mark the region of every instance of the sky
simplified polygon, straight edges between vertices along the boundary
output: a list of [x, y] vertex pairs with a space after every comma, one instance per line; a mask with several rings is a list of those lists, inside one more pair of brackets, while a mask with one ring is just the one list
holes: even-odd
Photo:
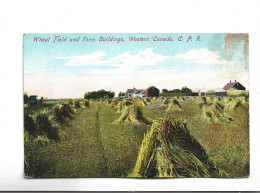
[[[115, 91], [115, 93], [124, 92], [130, 88], [144, 89], [150, 86], [155, 86], [160, 90], [165, 89], [181, 89], [184, 85], [192, 89], [218, 89], [222, 88], [230, 81], [238, 81], [248, 89], [249, 84], [248, 63], [248, 34], [175, 34], [168, 34], [24, 34], [24, 91], [31, 95], [47, 98], [82, 98], [86, 92], [94, 91], [102, 89]], [[129, 41], [133, 38], [145, 38], [149, 41]], [[109, 38], [115, 41], [102, 41]], [[170, 39], [174, 41], [161, 41]]]

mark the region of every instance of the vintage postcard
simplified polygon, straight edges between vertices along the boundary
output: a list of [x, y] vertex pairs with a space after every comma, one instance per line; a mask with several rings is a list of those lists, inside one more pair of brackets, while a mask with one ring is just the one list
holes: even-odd
[[150, 33], [146, 34], [24, 34], [24, 175], [28, 178], [175, 178], [191, 177], [196, 178], [227, 178], [250, 177], [249, 129], [249, 55], [248, 51], [249, 39], [248, 34], [186, 34], [157, 34]]

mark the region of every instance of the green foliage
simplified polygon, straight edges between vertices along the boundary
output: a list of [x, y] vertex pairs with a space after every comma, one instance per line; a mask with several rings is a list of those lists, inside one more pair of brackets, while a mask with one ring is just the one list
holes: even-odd
[[113, 98], [115, 96], [115, 92], [111, 91], [106, 91], [103, 89], [102, 89], [98, 91], [89, 92], [85, 93], [84, 98], [85, 99], [100, 99], [105, 98], [103, 99], [109, 98]]
[[164, 94], [169, 93], [192, 93], [192, 90], [187, 87], [182, 87], [181, 91], [180, 89], [166, 90], [168, 89], [162, 89], [162, 93]]
[[162, 93], [180, 93], [183, 92], [179, 89], [168, 90], [166, 89], [162, 89]]
[[24, 104], [26, 104], [30, 102], [30, 99], [27, 93], [25, 91], [24, 96]]
[[206, 92], [205, 95], [208, 96], [215, 96], [216, 95], [216, 91], [212, 90], [210, 90]]
[[181, 92], [184, 93], [192, 93], [192, 90], [186, 86], [187, 87], [182, 87]]
[[124, 92], [119, 92], [118, 97], [125, 97], [126, 95], [126, 93]]
[[90, 105], [89, 101], [87, 99], [86, 101], [85, 99], [84, 104], [85, 107], [89, 107]]
[[80, 101], [76, 100], [74, 102], [75, 108], [81, 108]]
[[167, 93], [170, 92], [166, 89], [162, 89], [162, 93]]

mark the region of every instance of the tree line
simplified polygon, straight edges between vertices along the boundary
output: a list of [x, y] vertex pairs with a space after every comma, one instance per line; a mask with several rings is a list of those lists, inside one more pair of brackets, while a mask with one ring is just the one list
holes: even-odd
[[84, 98], [85, 99], [96, 99], [109, 98], [113, 98], [115, 96], [115, 92], [111, 91], [106, 91], [103, 89], [101, 89], [101, 90], [89, 92], [85, 93]]
[[186, 87], [182, 87], [182, 89], [174, 89], [172, 90], [162, 89], [162, 93], [192, 93], [192, 90], [190, 88]]

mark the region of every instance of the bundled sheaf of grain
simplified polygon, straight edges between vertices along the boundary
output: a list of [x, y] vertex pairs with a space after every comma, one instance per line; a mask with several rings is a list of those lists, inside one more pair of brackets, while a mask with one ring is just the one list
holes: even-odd
[[115, 108], [117, 109], [117, 113], [121, 113], [124, 109], [133, 104], [132, 103], [132, 102], [128, 100], [124, 100], [120, 102], [119, 102]]
[[167, 109], [167, 111], [182, 111], [183, 110], [181, 106], [176, 98], [173, 98], [172, 102], [171, 100]]
[[233, 121], [233, 118], [225, 113], [223, 109], [224, 109], [223, 105], [218, 102], [218, 103], [213, 104], [208, 106], [209, 105], [204, 105], [202, 108], [203, 113], [203, 117], [209, 121], [209, 122], [214, 121], [216, 123], [228, 123]]
[[35, 115], [35, 122], [39, 131], [39, 135], [48, 137], [50, 139], [56, 141], [60, 140], [59, 135], [58, 127], [53, 124], [49, 118], [48, 114], [44, 112], [41, 112]]
[[144, 99], [137, 97], [135, 98], [134, 98], [133, 102], [139, 106], [147, 106], [148, 105]]
[[86, 108], [90, 107], [90, 102], [88, 100], [84, 100], [84, 105]]
[[232, 99], [232, 100], [228, 102], [225, 106], [224, 111], [226, 111], [226, 112], [235, 110], [239, 107], [247, 108], [248, 110], [249, 106], [249, 104], [245, 101], [247, 100], [243, 100], [243, 101], [240, 99]]
[[58, 105], [55, 105], [52, 109], [51, 115], [53, 120], [62, 125], [64, 124], [64, 119], [61, 108], [62, 108], [62, 105], [60, 104], [56, 104]]
[[186, 123], [180, 120], [172, 120], [170, 118], [166, 118], [154, 122], [149, 132], [145, 136], [139, 151], [136, 164], [134, 169], [130, 177], [141, 177], [145, 178], [160, 177], [228, 177], [224, 172], [220, 172], [214, 165], [212, 161], [211, 161], [203, 148], [197, 141], [193, 136], [191, 136], [187, 128]]
[[123, 100], [122, 99], [121, 97], [116, 97], [118, 98], [113, 98], [111, 103], [109, 104], [113, 107], [116, 107], [119, 102]]
[[24, 130], [28, 132], [30, 135], [35, 136], [38, 134], [38, 130], [34, 121], [33, 117], [27, 114], [24, 114]]
[[211, 103], [211, 98], [206, 96], [202, 96], [204, 97], [201, 97], [203, 102], [204, 103], [209, 104], [207, 103]]
[[192, 96], [191, 96], [186, 99], [191, 100], [193, 101], [196, 100], [196, 97]]
[[205, 96], [201, 97], [198, 97], [197, 102], [199, 103], [199, 107], [202, 108], [205, 106], [211, 106], [213, 103], [213, 99], [209, 97], [203, 97]]
[[249, 103], [248, 98], [241, 97], [239, 98], [238, 99], [243, 106], [244, 108], [249, 109]]
[[74, 118], [72, 116], [73, 113], [74, 115], [74, 112], [71, 107], [68, 103], [63, 103], [65, 104], [62, 104], [60, 108], [61, 108], [61, 110], [62, 116], [66, 117], [70, 119]]
[[109, 106], [112, 102], [112, 99], [107, 99], [106, 102]]
[[231, 101], [233, 99], [230, 97], [223, 97], [223, 99], [221, 101], [226, 104], [227, 103]]
[[221, 98], [219, 97], [214, 97], [212, 100], [213, 103], [220, 102], [221, 100]]
[[136, 163], [134, 170], [131, 175], [131, 177], [156, 177], [157, 175], [156, 164], [155, 160], [156, 158], [157, 147], [159, 142], [157, 139], [157, 135], [156, 130], [153, 126], [148, 132], [144, 138], [140, 147]]
[[122, 114], [113, 124], [123, 123], [124, 124], [140, 125], [145, 124], [150, 124], [150, 122], [146, 119], [143, 116], [140, 107], [136, 105], [132, 105], [124, 109], [123, 110]]
[[204, 97], [196, 96], [198, 97], [193, 97], [193, 101], [196, 103], [197, 103], [201, 106], [203, 106], [201, 105], [206, 103], [206, 98]]
[[74, 104], [75, 108], [81, 108], [80, 101], [76, 100], [75, 99]]
[[168, 98], [164, 98], [166, 99], [163, 99], [162, 104], [162, 106], [164, 106], [168, 104], [170, 103], [168, 102], [170, 102]]
[[69, 99], [68, 103], [71, 105], [73, 105], [73, 100], [71, 99]]
[[163, 96], [162, 96], [161, 96], [156, 99], [161, 102], [165, 99]]
[[212, 105], [216, 106], [214, 107], [221, 111], [223, 111], [225, 106], [225, 104], [220, 101], [217, 102], [212, 103]]
[[152, 103], [150, 99], [146, 97], [145, 96], [144, 100], [147, 104], [151, 104]]
[[75, 113], [74, 112], [68, 103], [63, 103], [65, 104], [59, 104], [54, 106], [51, 112], [51, 118], [57, 123], [63, 126], [68, 124], [69, 120], [73, 119], [73, 116], [71, 116]]

